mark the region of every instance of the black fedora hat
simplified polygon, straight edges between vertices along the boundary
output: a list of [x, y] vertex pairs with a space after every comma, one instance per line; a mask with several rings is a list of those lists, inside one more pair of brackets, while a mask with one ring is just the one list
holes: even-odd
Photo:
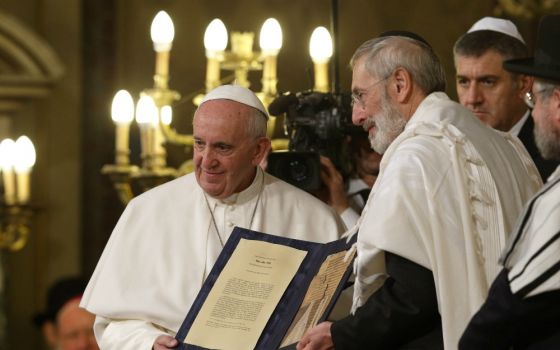
[[560, 15], [547, 15], [542, 18], [539, 25], [536, 49], [534, 57], [521, 59], [514, 59], [505, 61], [503, 65], [506, 70], [516, 73], [519, 73], [555, 81], [560, 81], [560, 47], [559, 43], [560, 33]]
[[47, 298], [47, 307], [45, 311], [34, 315], [33, 320], [34, 324], [39, 327], [44, 323], [48, 321], [55, 321], [57, 315], [60, 310], [66, 303], [75, 298], [81, 298], [87, 284], [85, 280], [79, 277], [67, 277], [57, 281], [54, 285], [49, 288]]

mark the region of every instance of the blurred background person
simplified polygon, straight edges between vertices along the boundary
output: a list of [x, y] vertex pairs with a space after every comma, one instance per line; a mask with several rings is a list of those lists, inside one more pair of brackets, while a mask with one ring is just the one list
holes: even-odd
[[370, 191], [374, 184], [378, 174], [382, 156], [371, 148], [367, 135], [364, 131], [352, 135], [349, 140], [348, 149], [348, 158], [351, 159], [351, 174], [346, 180], [337, 169], [329, 158], [324, 156], [320, 156], [321, 168], [321, 178], [325, 186], [323, 199], [328, 204], [334, 208], [341, 217], [348, 229], [356, 224], [368, 198]]
[[49, 288], [47, 299], [47, 304], [46, 311], [35, 316], [34, 323], [41, 328], [44, 338], [50, 349], [63, 350], [99, 350], [93, 331], [93, 327], [95, 316], [84, 309], [79, 308], [79, 304], [86, 286], [85, 280], [77, 277], [67, 277], [59, 280]]

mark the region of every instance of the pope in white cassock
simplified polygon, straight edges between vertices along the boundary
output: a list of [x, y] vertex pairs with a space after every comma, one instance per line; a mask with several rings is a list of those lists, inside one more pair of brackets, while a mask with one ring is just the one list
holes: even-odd
[[258, 166], [270, 147], [270, 141], [266, 136], [268, 112], [252, 91], [239, 86], [226, 85], [217, 88], [206, 95], [195, 113], [193, 123], [195, 172], [172, 181], [146, 192], [131, 201], [120, 218], [102, 255], [83, 297], [81, 306], [97, 315], [94, 330], [101, 349], [166, 349], [177, 345], [172, 337], [178, 329], [232, 230], [236, 226], [286, 237], [321, 242], [336, 240], [345, 228], [332, 209], [310, 195], [262, 171]]

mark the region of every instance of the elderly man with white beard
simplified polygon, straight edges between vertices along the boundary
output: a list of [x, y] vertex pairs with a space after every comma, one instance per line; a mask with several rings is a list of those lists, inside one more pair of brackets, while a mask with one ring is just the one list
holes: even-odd
[[394, 349], [403, 348], [454, 349], [468, 320], [484, 301], [490, 284], [499, 270], [497, 260], [524, 204], [541, 185], [540, 177], [532, 161], [518, 139], [485, 126], [466, 109], [448, 98], [444, 93], [445, 83], [443, 69], [437, 57], [426, 41], [414, 33], [393, 31], [366, 42], [356, 51], [352, 59], [353, 122], [368, 131], [373, 150], [383, 154], [380, 172], [358, 224], [357, 257], [355, 264], [356, 277], [353, 314], [339, 321], [322, 323], [307, 332], [298, 345], [298, 350], [329, 349]]

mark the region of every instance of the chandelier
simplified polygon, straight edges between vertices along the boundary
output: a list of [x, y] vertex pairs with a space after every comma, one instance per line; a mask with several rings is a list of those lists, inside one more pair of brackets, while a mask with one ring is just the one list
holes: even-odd
[[[192, 152], [193, 136], [189, 134], [180, 134], [171, 127], [173, 116], [173, 106], [181, 97], [180, 93], [169, 88], [169, 58], [175, 33], [173, 23], [169, 15], [164, 11], [160, 11], [154, 18], [151, 25], [151, 37], [156, 55], [154, 81], [153, 87], [142, 90], [135, 107], [132, 96], [125, 90], [118, 91], [114, 96], [111, 109], [111, 115], [115, 125], [115, 163], [103, 166], [102, 173], [109, 176], [123, 204], [128, 203], [135, 195], [189, 172], [193, 169], [192, 160], [188, 160], [177, 168], [168, 166], [165, 145], [180, 145], [188, 152]], [[264, 22], [260, 31], [259, 40], [260, 51], [253, 51], [254, 32], [232, 32], [228, 51], [228, 34], [225, 24], [219, 19], [212, 20], [206, 29], [203, 39], [206, 57], [206, 68], [205, 91], [208, 92], [221, 84], [233, 81], [235, 84], [250, 88], [248, 77], [250, 71], [262, 71], [262, 90], [256, 93], [266, 107], [277, 97], [277, 58], [282, 46], [282, 32], [279, 22], [272, 17]], [[310, 40], [310, 54], [314, 64], [314, 91], [329, 92], [329, 61], [333, 51], [332, 39], [328, 30], [322, 26], [314, 30]], [[140, 165], [130, 164], [129, 132], [131, 123], [135, 120], [139, 127], [141, 146]], [[282, 138], [272, 139], [272, 146], [274, 150], [287, 148], [288, 140]], [[272, 138], [275, 128], [276, 118], [270, 117], [267, 130], [268, 136]], [[194, 97], [192, 102], [196, 107], [205, 95], [199, 94]], [[221, 78], [222, 71], [233, 72], [228, 78]]]
[[0, 210], [0, 248], [5, 248], [15, 251], [20, 250], [26, 243], [29, 235], [31, 222], [33, 211], [29, 205], [30, 193], [30, 177], [31, 171], [35, 163], [36, 154], [32, 141], [26, 136], [20, 136], [15, 142], [11, 139], [4, 139], [0, 144], [0, 168], [2, 172], [3, 198]]

